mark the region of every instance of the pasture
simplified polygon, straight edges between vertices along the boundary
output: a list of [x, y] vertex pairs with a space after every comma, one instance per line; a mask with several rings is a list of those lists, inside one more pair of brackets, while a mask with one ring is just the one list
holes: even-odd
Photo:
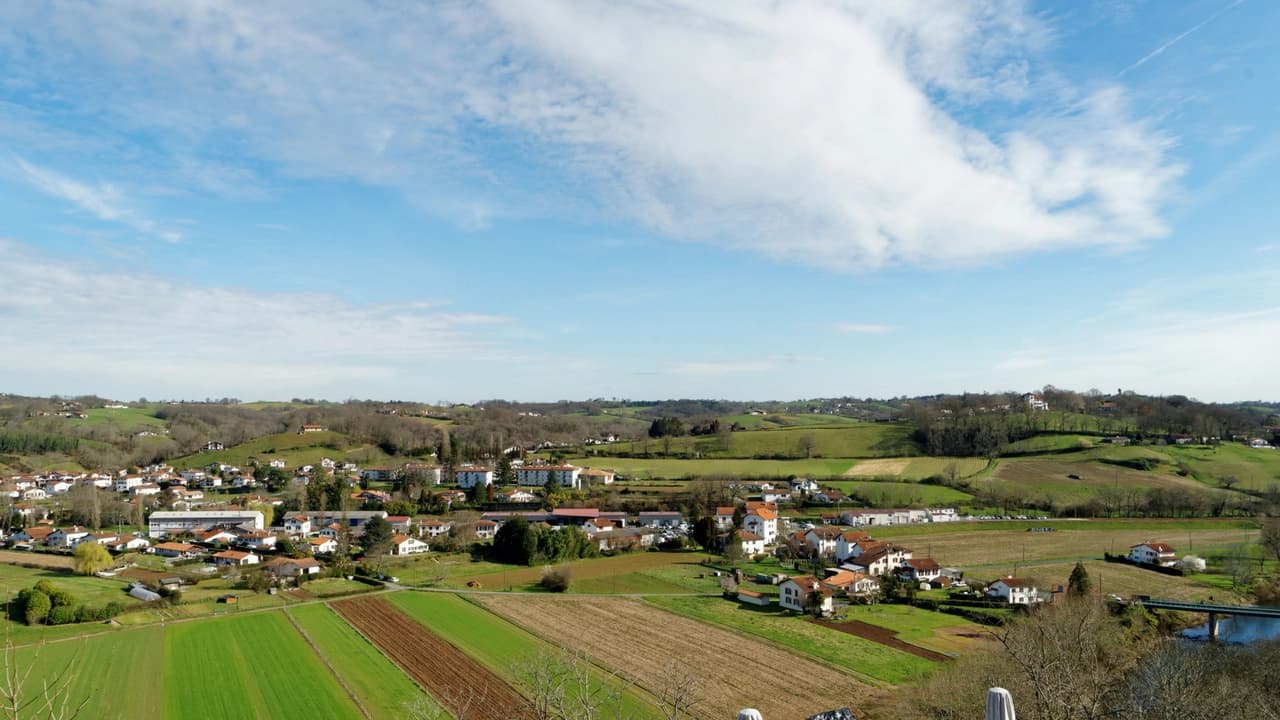
[[[1008, 573], [1014, 564], [1043, 561], [1073, 562], [1078, 559], [1101, 558], [1104, 552], [1123, 555], [1133, 545], [1151, 540], [1163, 541], [1172, 545], [1179, 554], [1200, 553], [1210, 549], [1258, 539], [1258, 530], [1237, 527], [1230, 523], [1193, 523], [1125, 521], [1112, 522], [1073, 521], [1022, 523], [961, 523], [898, 527], [871, 528], [870, 532], [878, 539], [893, 540], [912, 549], [917, 557], [932, 557], [945, 566], [955, 566], [971, 570], [970, 575], [984, 580]], [[1028, 532], [1025, 528], [1034, 525], [1056, 527], [1054, 532]], [[1154, 575], [1162, 582], [1166, 576]]]
[[855, 707], [866, 696], [867, 686], [853, 679], [850, 674], [792, 653], [752, 637], [677, 615], [637, 600], [614, 598], [583, 598], [536, 596], [489, 595], [480, 597], [480, 603], [542, 637], [589, 654], [596, 661], [632, 679], [650, 692], [658, 692], [670, 675], [672, 663], [702, 679], [700, 718], [731, 718], [741, 707], [757, 707], [767, 719], [801, 717], [836, 707]]
[[852, 605], [845, 610], [845, 619], [859, 621], [894, 631], [898, 639], [907, 643], [945, 654], [959, 654], [983, 645], [989, 637], [985, 627], [956, 616], [922, 609], [908, 605], [886, 604]]
[[832, 478], [841, 476], [857, 461], [850, 459], [769, 460], [735, 459], [620, 458], [592, 456], [572, 458], [566, 461], [576, 465], [612, 470], [631, 480], [713, 478], [737, 477], [775, 479], [802, 476], [821, 478]]
[[203, 467], [211, 463], [218, 462], [239, 466], [246, 466], [252, 458], [264, 463], [274, 459], [282, 459], [291, 467], [319, 463], [322, 458], [329, 457], [338, 460], [350, 458], [365, 464], [377, 464], [388, 460], [385, 453], [375, 447], [360, 445], [344, 434], [333, 432], [319, 432], [300, 434], [293, 431], [258, 438], [220, 451], [204, 452], [173, 459], [171, 463], [176, 470]]
[[[543, 570], [541, 565], [531, 567], [484, 562], [473, 562], [464, 554], [443, 556], [438, 563], [430, 557], [418, 558], [392, 566], [398, 574], [407, 568], [417, 567], [413, 575], [398, 575], [404, 584], [434, 584], [444, 587], [461, 588], [474, 581], [484, 589], [495, 590], [510, 588], [518, 590], [533, 589], [541, 578]], [[684, 576], [674, 572], [664, 577], [662, 571], [667, 568], [688, 566], [694, 568], [711, 556], [698, 552], [637, 552], [561, 563], [570, 569], [574, 584], [594, 580], [608, 583], [613, 578], [639, 573], [652, 573], [654, 581], [678, 584], [676, 578]], [[703, 572], [691, 569], [690, 573]]]
[[890, 477], [901, 480], [912, 481], [936, 476], [941, 477], [948, 477], [954, 474], [958, 478], [964, 478], [980, 473], [989, 465], [985, 458], [921, 457], [899, 457], [864, 460], [855, 464], [843, 474], [852, 478], [865, 477]]
[[163, 702], [166, 717], [283, 718], [310, 720], [320, 714], [330, 717], [359, 717], [358, 708], [284, 615], [272, 612], [177, 624], [165, 628]]
[[841, 490], [851, 497], [865, 499], [872, 507], [937, 506], [949, 506], [966, 505], [973, 501], [973, 496], [949, 487], [906, 482], [838, 481], [826, 481], [821, 484], [825, 487], [833, 487]]
[[659, 454], [701, 458], [733, 459], [774, 458], [806, 459], [811, 458], [870, 458], [920, 454], [920, 449], [911, 437], [911, 427], [900, 423], [868, 423], [846, 419], [832, 420], [830, 416], [815, 416], [823, 421], [712, 435], [646, 439], [595, 447], [597, 453]]
[[1018, 458], [1002, 460], [991, 474], [973, 482], [976, 487], [1001, 487], [1021, 493], [1026, 498], [1048, 504], [1083, 503], [1097, 497], [1104, 499], [1111, 498], [1114, 503], [1124, 503], [1126, 497], [1138, 498], [1149, 490], [1161, 488], [1203, 495], [1221, 492], [1207, 488], [1193, 478], [1178, 476], [1168, 464], [1146, 471], [1087, 459], [1074, 459], [1070, 456], [1057, 456], [1052, 458]]

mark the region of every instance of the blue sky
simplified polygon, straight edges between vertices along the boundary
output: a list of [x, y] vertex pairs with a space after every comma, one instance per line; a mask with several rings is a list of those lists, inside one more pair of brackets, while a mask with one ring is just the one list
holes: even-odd
[[587, 3], [564, 0], [420, 4], [141, 2], [0, 4], [0, 361], [0, 390], [37, 394], [95, 393], [122, 398], [302, 397], [436, 400], [705, 397], [778, 399], [1068, 387], [1188, 394], [1208, 400], [1280, 399], [1280, 300], [1277, 296], [1280, 115], [1271, 77], [1280, 65], [1280, 5], [1259, 0], [1067, 2], [984, 1]]

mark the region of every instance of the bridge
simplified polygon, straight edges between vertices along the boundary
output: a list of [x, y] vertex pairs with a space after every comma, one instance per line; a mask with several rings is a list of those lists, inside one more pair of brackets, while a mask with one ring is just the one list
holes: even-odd
[[1209, 637], [1210, 641], [1216, 641], [1218, 633], [1218, 619], [1220, 615], [1275, 618], [1280, 619], [1280, 608], [1256, 606], [1190, 602], [1139, 597], [1134, 600], [1149, 609], [1159, 609], [1208, 614]]

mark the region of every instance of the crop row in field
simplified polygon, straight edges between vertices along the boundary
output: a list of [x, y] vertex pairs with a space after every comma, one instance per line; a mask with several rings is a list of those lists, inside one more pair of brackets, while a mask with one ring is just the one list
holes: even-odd
[[566, 597], [493, 595], [481, 597], [480, 603], [541, 636], [590, 655], [594, 659], [633, 680], [651, 692], [660, 692], [673, 673], [689, 672], [702, 679], [700, 718], [730, 718], [741, 707], [757, 707], [765, 717], [801, 717], [838, 707], [855, 707], [868, 689], [848, 674], [791, 653], [765, 642], [661, 610], [638, 600], [605, 598], [578, 599]]
[[423, 690], [328, 606], [321, 604], [312, 604], [288, 610], [295, 621], [302, 629], [324, 659], [337, 668], [346, 684], [354, 691], [364, 709], [375, 719], [393, 720], [404, 717], [408, 708], [431, 707], [434, 702]]
[[[430, 592], [402, 592], [386, 595], [388, 601], [456, 647], [465, 649], [466, 653], [482, 663], [490, 670], [515, 685], [520, 685], [525, 680], [515, 666], [544, 661], [562, 651], [557, 646], [532, 635], [529, 631], [455, 595]], [[592, 690], [599, 690], [603, 683], [612, 683], [620, 691], [622, 715], [640, 719], [660, 717], [650, 697], [640, 692], [616, 686], [617, 681], [598, 671], [591, 671]], [[606, 657], [594, 656], [595, 661], [607, 666]], [[534, 599], [529, 595], [509, 595], [518, 599]]]
[[368, 638], [411, 677], [429, 690], [454, 716], [493, 720], [532, 718], [532, 710], [527, 700], [502, 679], [476, 660], [409, 618], [382, 598], [368, 597], [337, 602], [333, 606], [335, 611]]

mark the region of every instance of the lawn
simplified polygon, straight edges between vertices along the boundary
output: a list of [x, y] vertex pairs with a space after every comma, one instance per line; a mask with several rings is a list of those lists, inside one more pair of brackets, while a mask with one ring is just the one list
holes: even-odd
[[580, 579], [573, 581], [569, 593], [602, 594], [664, 593], [677, 594], [702, 593], [718, 593], [720, 589], [719, 579], [714, 576], [709, 568], [693, 563], [652, 567], [641, 571]]
[[315, 653], [282, 613], [256, 613], [247, 615], [174, 625], [167, 628], [164, 645], [166, 659], [163, 688], [166, 717], [279, 718], [310, 720], [316, 716], [357, 718], [359, 711]]
[[719, 598], [651, 598], [647, 601], [664, 609], [692, 619], [762, 638], [778, 645], [838, 666], [857, 676], [895, 684], [910, 682], [925, 676], [935, 667], [935, 663], [883, 645], [808, 622], [803, 618], [775, 608], [759, 608]]
[[327, 605], [311, 604], [288, 611], [319, 651], [338, 671], [349, 688], [354, 691], [361, 704], [373, 717], [389, 720], [404, 717], [408, 706], [431, 702], [430, 698], [405, 674], [345, 621], [333, 612]]
[[[383, 596], [403, 611], [513, 684], [520, 686], [512, 663], [556, 652], [553, 646], [502, 618], [455, 595], [435, 592], [395, 592]], [[625, 693], [623, 706], [638, 718], [657, 717], [657, 712], [648, 695], [634, 689]], [[597, 671], [592, 674], [596, 682], [604, 681], [604, 674]]]
[[[19, 649], [16, 654], [20, 667], [33, 662], [39, 670], [28, 681], [28, 690], [37, 690], [40, 681], [55, 673], [60, 673], [70, 664], [73, 677], [67, 697], [72, 706], [87, 698], [89, 702], [81, 716], [96, 718], [130, 718], [155, 717], [164, 703], [164, 686], [156, 681], [164, 667], [164, 658], [159, 649], [163, 647], [164, 631], [158, 627], [141, 630]], [[46, 712], [39, 717], [51, 716]]]

